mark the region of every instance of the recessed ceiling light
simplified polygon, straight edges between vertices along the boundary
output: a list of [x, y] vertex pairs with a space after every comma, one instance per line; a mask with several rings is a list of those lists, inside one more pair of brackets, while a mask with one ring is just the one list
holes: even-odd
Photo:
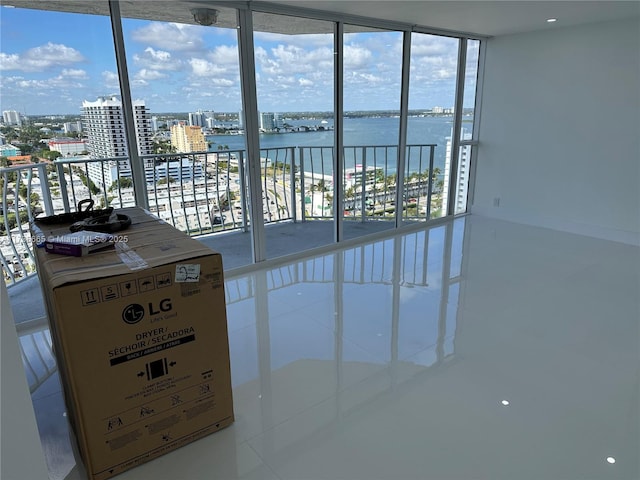
[[553, 23], [557, 21], [557, 19], [555, 18], [551, 18], [547, 19], [547, 22], [549, 23]]
[[613, 464], [617, 461], [616, 460], [614, 457], [608, 456], [610, 457], [607, 457], [606, 461], [611, 464]]
[[501, 403], [503, 406], [509, 406], [510, 404], [511, 403], [507, 400], [502, 400]]

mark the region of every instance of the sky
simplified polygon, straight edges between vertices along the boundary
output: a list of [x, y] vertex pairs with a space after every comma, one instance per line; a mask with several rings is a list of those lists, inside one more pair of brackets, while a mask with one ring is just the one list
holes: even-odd
[[[0, 11], [0, 110], [15, 110], [27, 115], [80, 114], [83, 100], [95, 101], [97, 97], [120, 93], [110, 22], [108, 17], [3, 7]], [[151, 113], [183, 112], [206, 110], [221, 112], [238, 112], [241, 108], [241, 96], [237, 33], [236, 29], [130, 19], [122, 20], [132, 98], [144, 100]], [[334, 71], [333, 36], [329, 34], [308, 34], [292, 35], [254, 32], [258, 107], [260, 111], [284, 112], [293, 111], [333, 111]], [[402, 32], [377, 31], [344, 34], [344, 110], [399, 110], [401, 76]], [[409, 109], [430, 109], [435, 106], [454, 107], [458, 39], [413, 33], [412, 44]], [[470, 42], [464, 107], [472, 107], [478, 47], [477, 42]]]

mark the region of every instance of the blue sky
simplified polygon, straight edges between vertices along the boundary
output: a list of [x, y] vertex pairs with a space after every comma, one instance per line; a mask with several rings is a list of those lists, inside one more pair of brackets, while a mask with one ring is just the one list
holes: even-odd
[[[0, 7], [0, 110], [17, 110], [28, 115], [80, 113], [83, 100], [94, 100], [100, 95], [120, 94], [109, 18], [101, 16], [73, 14]], [[210, 110], [221, 112], [238, 112], [241, 107], [240, 81], [236, 30], [232, 29], [130, 19], [123, 19], [123, 28], [132, 96], [144, 100], [152, 113]], [[289, 35], [255, 32], [255, 51], [259, 109], [263, 111], [333, 111], [333, 39], [327, 34]], [[345, 34], [344, 45], [345, 110], [399, 109], [402, 34], [397, 31]], [[410, 108], [452, 107], [456, 72], [457, 40], [429, 35], [414, 35], [412, 45]], [[464, 106], [472, 106], [472, 95], [467, 94]], [[471, 54], [471, 65], [477, 57], [477, 47]], [[475, 69], [467, 75], [471, 86]]]

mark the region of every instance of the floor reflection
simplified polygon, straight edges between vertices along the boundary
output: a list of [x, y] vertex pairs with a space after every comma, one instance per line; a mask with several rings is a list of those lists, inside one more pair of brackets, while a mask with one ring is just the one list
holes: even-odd
[[[119, 476], [122, 480], [228, 478], [280, 479], [397, 478], [436, 478], [443, 479], [638, 478], [639, 419], [638, 414], [638, 320], [640, 312], [640, 256], [638, 247], [476, 217], [465, 217], [437, 226], [310, 257], [226, 279], [225, 286], [236, 421], [231, 427]], [[52, 479], [78, 480], [83, 478], [72, 452], [61, 393], [46, 328], [22, 332], [20, 340], [43, 445]]]

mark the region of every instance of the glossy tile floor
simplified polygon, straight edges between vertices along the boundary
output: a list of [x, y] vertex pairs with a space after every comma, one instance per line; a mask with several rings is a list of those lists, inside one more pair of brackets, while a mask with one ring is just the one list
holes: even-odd
[[[226, 289], [236, 423], [231, 427], [116, 477], [121, 480], [280, 479], [550, 479], [639, 479], [639, 389], [640, 249], [634, 246], [471, 216], [427, 230], [398, 236], [226, 280]], [[48, 332], [43, 329], [24, 333], [20, 340], [28, 361], [27, 378], [36, 387], [32, 397], [51, 479], [83, 479], [72, 453], [55, 364], [47, 352]]]

